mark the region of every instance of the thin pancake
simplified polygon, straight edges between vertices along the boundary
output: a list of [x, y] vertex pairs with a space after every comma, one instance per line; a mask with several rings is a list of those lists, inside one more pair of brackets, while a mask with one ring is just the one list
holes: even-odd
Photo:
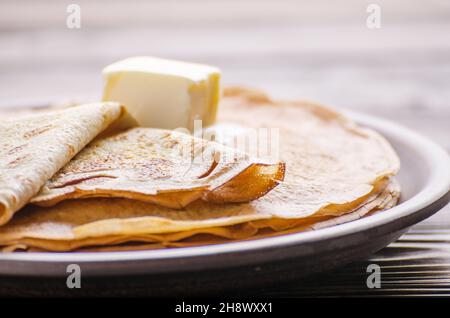
[[0, 225], [8, 222], [16, 211], [23, 207], [39, 190], [49, 178], [61, 168], [86, 145], [108, 126], [119, 118], [124, 111], [118, 103], [99, 103], [97, 104], [89, 104], [64, 110], [26, 116], [15, 119], [9, 118], [0, 120]]
[[[396, 173], [399, 167], [398, 158], [386, 140], [374, 131], [360, 127], [349, 120], [322, 106], [300, 102], [274, 102], [261, 93], [237, 89], [226, 91], [226, 97], [222, 103], [219, 117], [224, 126], [217, 128], [228, 134], [247, 131], [245, 127], [274, 127], [279, 129], [280, 158], [287, 163], [285, 181], [262, 198], [246, 204], [213, 204], [196, 200], [180, 211], [142, 202], [119, 199], [98, 199], [67, 201], [48, 209], [29, 207], [17, 216], [14, 222], [0, 230], [0, 244], [40, 244], [46, 240], [50, 247], [61, 250], [87, 246], [124, 243], [137, 237], [141, 239], [148, 238], [152, 243], [158, 236], [173, 233], [185, 233], [187, 238], [193, 232], [198, 238], [199, 232], [242, 224], [256, 224], [265, 220], [266, 226], [258, 227], [258, 232], [265, 229], [276, 234], [281, 230], [300, 230], [303, 225], [342, 216], [364, 207], [382, 194], [389, 184], [390, 177]], [[230, 124], [243, 129], [228, 129]]]
[[[270, 214], [257, 214], [253, 211], [245, 209], [250, 204], [213, 205], [207, 202], [197, 201], [181, 211], [132, 200], [120, 199], [88, 199], [62, 202], [53, 207], [45, 208], [29, 206], [20, 213], [8, 224], [2, 227], [0, 233], [0, 245], [22, 244], [54, 250], [70, 250], [84, 246], [117, 244], [129, 241], [159, 242], [164, 241], [178, 241], [197, 234], [206, 233], [230, 239], [241, 239], [252, 236], [260, 229], [268, 228], [276, 232], [328, 220], [333, 216], [324, 216], [312, 218], [286, 219], [274, 219]], [[383, 180], [372, 193], [368, 194], [360, 204], [347, 211], [348, 213], [361, 209], [365, 209], [376, 200], [398, 192], [396, 184]], [[246, 224], [250, 225], [255, 232], [251, 232]], [[266, 221], [266, 223], [258, 223], [257, 219]]]
[[[132, 232], [116, 231], [103, 232], [101, 236], [88, 236], [93, 233], [77, 233], [73, 219], [72, 224], [64, 223], [69, 221], [67, 215], [59, 215], [55, 212], [52, 219], [47, 216], [43, 216], [44, 222], [34, 221], [31, 226], [22, 220], [15, 221], [7, 226], [9, 234], [4, 232], [0, 236], [0, 244], [9, 246], [3, 251], [21, 250], [30, 247], [53, 251], [67, 251], [92, 246], [116, 245], [131, 242], [139, 242], [154, 243], [157, 247], [165, 246], [172, 247], [193, 246], [203, 244], [214, 244], [226, 242], [230, 240], [239, 240], [261, 238], [276, 235], [319, 229], [355, 220], [375, 211], [386, 208], [387, 205], [395, 204], [399, 194], [399, 187], [395, 181], [390, 181], [382, 192], [369, 197], [366, 203], [352, 210], [348, 214], [338, 217], [326, 217], [306, 218], [295, 220], [291, 219], [291, 227], [287, 226], [283, 229], [278, 226], [274, 226], [269, 222], [265, 225], [248, 222], [234, 225], [198, 228], [196, 229], [170, 233], [151, 233], [159, 230], [144, 229], [139, 235], [139, 231]], [[58, 236], [50, 237], [46, 236], [50, 230], [55, 234], [59, 232]], [[223, 224], [223, 220], [215, 219], [215, 225]], [[121, 213], [120, 218], [125, 219], [125, 215]], [[66, 213], [62, 208], [59, 213]], [[31, 216], [22, 215], [25, 219]], [[39, 219], [37, 212], [34, 216]], [[130, 221], [135, 217], [130, 216]], [[97, 227], [102, 225], [97, 223]]]
[[[270, 213], [279, 218], [297, 218], [320, 214], [336, 214], [336, 210], [327, 211], [326, 207], [351, 203], [372, 191], [375, 184], [383, 178], [394, 175], [398, 172], [400, 164], [397, 155], [388, 142], [379, 134], [371, 129], [360, 127], [352, 121], [329, 108], [308, 102], [273, 101], [261, 92], [239, 88], [225, 89], [225, 97], [219, 112], [220, 125], [215, 129], [216, 139], [223, 140], [226, 145], [239, 147], [243, 144], [236, 144], [231, 136], [238, 134], [251, 136], [254, 131], [247, 128], [277, 128], [279, 135], [279, 159], [286, 162], [286, 174], [284, 182], [252, 206], [259, 212]], [[247, 127], [239, 130], [235, 126]], [[348, 209], [342, 209], [344, 214]]]
[[120, 197], [144, 201], [174, 208], [181, 208], [200, 198], [209, 202], [247, 202], [262, 196], [276, 186], [284, 177], [284, 163], [267, 164], [240, 152], [214, 142], [210, 142], [181, 133], [167, 130], [144, 128], [135, 128], [124, 132], [93, 142], [52, 178], [46, 184], [39, 195], [30, 201], [41, 206], [51, 206], [64, 200], [100, 197]]

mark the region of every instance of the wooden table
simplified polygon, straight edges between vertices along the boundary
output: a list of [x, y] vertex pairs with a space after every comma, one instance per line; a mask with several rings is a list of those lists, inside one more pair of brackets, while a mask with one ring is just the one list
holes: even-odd
[[[369, 29], [366, 25], [368, 1], [349, 0], [344, 3], [329, 1], [306, 1], [244, 0], [124, 1], [76, 0], [81, 8], [81, 29], [67, 29], [66, 24], [66, 3], [61, 1], [5, 0], [0, 3], [0, 98], [4, 105], [9, 100], [28, 102], [98, 98], [102, 88], [100, 70], [107, 64], [124, 57], [144, 54], [213, 64], [222, 67], [224, 84], [238, 84], [265, 89], [276, 97], [311, 99], [335, 106], [348, 108], [388, 118], [426, 135], [450, 151], [450, 2], [446, 0], [427, 2], [416, 0], [376, 0], [381, 9], [381, 29]], [[294, 296], [317, 295], [450, 295], [450, 207], [447, 206], [435, 216], [415, 226], [399, 240], [367, 260], [313, 280], [259, 291], [260, 295]], [[365, 287], [366, 264], [374, 262], [382, 266], [383, 280], [381, 290], [371, 291]]]

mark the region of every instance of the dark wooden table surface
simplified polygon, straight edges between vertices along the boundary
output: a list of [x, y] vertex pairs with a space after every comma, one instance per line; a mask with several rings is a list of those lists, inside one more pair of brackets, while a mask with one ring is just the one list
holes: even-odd
[[[213, 64], [222, 67], [224, 84], [239, 84], [265, 89], [276, 97], [311, 99], [339, 107], [344, 107], [388, 118], [426, 135], [450, 151], [450, 2], [446, 0], [423, 1], [417, 0], [377, 0], [381, 10], [381, 29], [369, 29], [366, 25], [368, 1], [349, 0], [344, 2], [318, 0], [314, 1], [239, 0], [125, 1], [76, 0], [81, 8], [81, 29], [67, 29], [66, 22], [68, 1], [2, 0], [0, 5], [0, 99], [3, 106], [11, 100], [27, 103], [93, 98], [98, 100], [102, 87], [100, 70], [110, 62], [133, 55], [151, 55]], [[332, 273], [304, 281], [257, 291], [260, 295], [293, 296], [321, 295], [325, 296], [350, 295], [450, 295], [450, 207], [448, 206], [433, 217], [415, 226], [404, 236], [369, 259], [351, 265]], [[365, 287], [366, 265], [375, 262], [382, 266], [382, 290], [369, 290]]]

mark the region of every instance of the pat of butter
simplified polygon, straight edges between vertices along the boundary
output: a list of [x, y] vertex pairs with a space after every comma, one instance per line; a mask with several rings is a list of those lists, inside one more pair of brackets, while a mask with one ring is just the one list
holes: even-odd
[[124, 104], [141, 126], [167, 129], [186, 128], [192, 131], [194, 126], [194, 120], [202, 120], [203, 127], [209, 126], [215, 122], [219, 97], [220, 69], [210, 66], [162, 59], [151, 57], [133, 57], [109, 65], [102, 71], [106, 82], [103, 97], [103, 101], [117, 101]]

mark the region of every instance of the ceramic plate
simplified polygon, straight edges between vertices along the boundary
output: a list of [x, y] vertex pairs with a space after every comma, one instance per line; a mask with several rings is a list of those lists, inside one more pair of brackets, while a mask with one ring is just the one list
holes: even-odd
[[411, 226], [421, 221], [436, 212], [449, 202], [450, 172], [450, 160], [448, 154], [433, 142], [414, 132], [391, 122], [370, 116], [348, 112], [347, 114], [360, 124], [376, 129], [388, 138], [400, 156], [402, 166], [398, 178], [402, 188], [401, 204], [389, 210], [351, 222], [320, 230], [249, 241], [208, 246], [160, 250], [121, 252], [83, 253], [13, 253], [0, 255], [0, 275], [52, 277], [66, 277], [66, 265], [74, 263], [81, 265], [83, 275], [87, 277], [145, 275], [149, 286], [159, 290], [169, 290], [181, 286], [187, 287], [195, 284], [206, 290], [208, 286], [249, 285], [255, 282], [263, 283], [268, 281], [308, 275], [320, 271], [328, 270], [359, 259], [363, 259], [395, 240]]

